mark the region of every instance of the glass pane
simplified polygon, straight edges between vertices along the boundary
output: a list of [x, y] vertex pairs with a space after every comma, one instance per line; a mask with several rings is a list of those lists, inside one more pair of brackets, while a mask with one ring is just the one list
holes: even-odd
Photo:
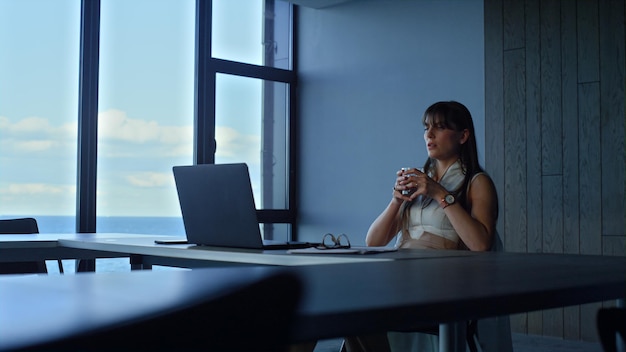
[[101, 44], [100, 55], [97, 209], [97, 232], [116, 232], [185, 235], [172, 172], [173, 165], [188, 165], [193, 163], [193, 117], [195, 0], [103, 0], [101, 4]]
[[77, 133], [80, 11], [80, 2], [73, 0], [41, 1], [21, 0], [17, 1], [0, 1], [0, 215], [4, 218], [31, 216], [37, 219], [40, 232], [46, 233], [75, 232]]
[[214, 0], [212, 8], [212, 57], [246, 63], [285, 69], [291, 69], [291, 43], [290, 39], [291, 21], [291, 6], [288, 2], [269, 0]]
[[246, 162], [248, 165], [257, 209], [286, 209], [288, 205], [288, 160], [287, 155], [289, 146], [287, 142], [288, 120], [288, 84], [225, 74], [216, 74], [216, 163]]
[[264, 223], [260, 225], [261, 232], [264, 239], [276, 240], [281, 241], [288, 241], [292, 240], [291, 230], [292, 230], [291, 224], [283, 223]]

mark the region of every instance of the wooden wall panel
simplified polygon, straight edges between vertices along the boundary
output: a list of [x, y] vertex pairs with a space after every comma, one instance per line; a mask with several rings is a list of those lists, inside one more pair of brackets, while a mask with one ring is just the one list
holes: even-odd
[[506, 197], [504, 201], [505, 216], [504, 221], [504, 230], [507, 235], [505, 245], [508, 251], [526, 252], [526, 223], [527, 219], [526, 202], [527, 191], [526, 186], [526, 159], [525, 142], [527, 138], [525, 128], [525, 57], [523, 48], [504, 52], [504, 114], [505, 118], [504, 125], [504, 148], [505, 156], [504, 160], [505, 190]]
[[[492, 177], [496, 180], [501, 206], [500, 230], [507, 251], [556, 252], [611, 255], [626, 255], [626, 91], [626, 0], [526, 0], [522, 2], [499, 0], [485, 0], [485, 48], [486, 144], [493, 150], [487, 153], [485, 162]], [[513, 331], [535, 333], [574, 339], [597, 341], [595, 314], [601, 305], [610, 306], [614, 302], [603, 302], [511, 316]]]
[[542, 252], [542, 217], [541, 195], [542, 183], [542, 155], [541, 148], [542, 144], [541, 97], [541, 54], [540, 0], [527, 0], [526, 5], [526, 20], [525, 32], [526, 44], [525, 48], [526, 66], [526, 127], [527, 139], [526, 143], [527, 165], [527, 205], [528, 211], [527, 252]]
[[616, 256], [624, 256], [624, 252], [626, 249], [626, 236], [603, 236], [603, 255]]
[[[526, 128], [528, 139], [526, 143], [527, 165], [526, 173], [527, 181], [527, 209], [528, 213], [527, 226], [527, 243], [526, 252], [542, 252], [542, 188], [541, 128], [541, 52], [540, 0], [527, 0], [525, 8], [525, 27], [526, 83]], [[543, 330], [542, 325], [543, 315], [541, 311], [527, 312], [527, 328], [526, 332], [530, 334], [541, 335]], [[521, 321], [523, 321], [523, 317], [518, 317]]]
[[504, 137], [503, 76], [503, 38], [502, 5], [501, 0], [485, 0], [485, 25], [485, 68], [485, 85], [491, 87], [497, 93], [485, 95], [485, 135], [492, 136], [485, 139], [485, 168], [492, 178], [498, 193], [500, 218], [497, 224], [497, 229], [504, 244], [506, 240], [503, 217], [504, 211], [503, 206], [505, 197], [504, 190], [504, 155], [503, 151]]
[[[524, 79], [525, 65], [525, 57], [523, 49], [504, 51], [503, 59], [504, 63], [504, 114], [505, 118], [504, 125], [504, 191], [505, 197], [502, 201], [505, 210], [503, 214], [505, 239], [504, 245], [508, 251], [521, 252], [526, 252], [526, 222], [527, 218], [526, 195], [526, 165], [525, 142], [526, 138], [525, 127], [525, 83]], [[511, 316], [511, 324], [513, 331], [526, 331], [526, 314]]]
[[[550, 175], [543, 177], [544, 188], [543, 192], [543, 253], [563, 253], [563, 187], [562, 175]], [[564, 312], [562, 307], [543, 311], [543, 322], [542, 320], [543, 335], [563, 337]]]
[[577, 0], [577, 43], [578, 53], [577, 55], [579, 64], [578, 67], [578, 82], [595, 82], [599, 80], [599, 57], [598, 1], [596, 0]]
[[580, 220], [580, 248], [582, 254], [601, 254], [601, 213], [602, 209], [601, 190], [601, 177], [600, 172], [601, 168], [600, 131], [600, 97], [599, 82], [579, 84], [579, 178]]
[[563, 177], [560, 175], [543, 176], [544, 191], [543, 189], [543, 234], [543, 253], [563, 253]]
[[[572, 6], [572, 0], [561, 0], [561, 84], [563, 135], [563, 225], [563, 248], [565, 253], [579, 254], [579, 199], [578, 186], [579, 182], [578, 175], [578, 118], [577, 95], [577, 67], [576, 6]], [[564, 320], [563, 337], [572, 340], [580, 339], [580, 306], [565, 307], [563, 314]]]
[[602, 184], [602, 235], [607, 236], [623, 235], [626, 224], [624, 220], [625, 202], [623, 197], [615, 197], [614, 194], [625, 194], [625, 168], [616, 160], [626, 160], [625, 133], [625, 119], [619, 118], [625, 115], [624, 107], [625, 87], [625, 72], [626, 60], [624, 52], [625, 33], [616, 29], [624, 24], [624, 1], [602, 1], [599, 6], [601, 19], [600, 26], [600, 60], [601, 94], [600, 98], [601, 114], [601, 148], [602, 162], [601, 166]]
[[506, 51], [516, 49], [523, 48], [525, 44], [524, 31], [524, 1], [505, 1], [503, 4], [503, 49]]
[[[541, 29], [541, 112], [541, 125], [542, 131], [541, 135], [542, 155], [542, 175], [560, 175], [562, 171], [562, 145], [561, 96], [561, 74], [560, 11], [560, 0], [542, 0], [540, 9]], [[529, 140], [529, 144], [535, 142], [535, 140]]]
[[578, 186], [579, 182], [578, 173], [579, 144], [578, 139], [578, 105], [577, 66], [576, 7], [571, 5], [571, 0], [562, 0], [561, 5], [561, 84], [563, 135], [563, 152], [564, 212], [564, 251], [568, 253], [579, 254], [579, 201]]

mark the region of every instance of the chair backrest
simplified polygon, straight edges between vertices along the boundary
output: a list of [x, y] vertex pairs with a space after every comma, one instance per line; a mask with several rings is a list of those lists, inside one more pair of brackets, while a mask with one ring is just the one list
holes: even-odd
[[16, 218], [14, 219], [6, 219], [0, 220], [0, 234], [34, 234], [39, 233], [38, 225], [36, 219], [32, 218]]
[[[0, 220], [0, 235], [5, 234], [34, 234], [39, 233], [38, 225], [36, 219], [28, 217], [30, 218], [26, 218], [4, 219]], [[0, 274], [47, 274], [47, 269], [45, 261], [34, 261], [31, 262], [0, 263]]]

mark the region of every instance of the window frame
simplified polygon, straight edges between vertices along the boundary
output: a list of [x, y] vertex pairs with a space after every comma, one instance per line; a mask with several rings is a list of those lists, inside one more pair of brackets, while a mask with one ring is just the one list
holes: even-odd
[[[295, 28], [297, 7], [291, 5], [291, 69], [289, 70], [213, 58], [211, 54], [212, 8], [212, 0], [196, 0], [194, 116], [194, 164], [210, 164], [215, 162], [215, 135], [216, 77], [218, 73], [261, 79], [268, 81], [285, 83], [289, 85], [288, 110], [288, 209], [265, 209], [257, 210], [258, 223], [285, 223], [291, 225], [291, 240], [297, 239], [296, 228], [296, 183], [297, 177], [296, 152], [297, 148], [296, 99], [297, 84]], [[76, 219], [76, 232], [81, 233], [96, 233], [96, 205], [98, 98], [100, 21], [101, 0], [81, 0], [79, 80], [78, 139]], [[265, 0], [267, 4], [273, 4], [275, 0]]]
[[[289, 85], [288, 109], [288, 169], [288, 209], [273, 210], [267, 209], [257, 210], [257, 217], [260, 223], [291, 223], [291, 239], [297, 239], [296, 231], [296, 193], [295, 189], [296, 175], [296, 160], [295, 156], [296, 140], [296, 92], [297, 82], [294, 31], [295, 7], [291, 4], [292, 14], [291, 21], [292, 61], [291, 70], [231, 61], [212, 57], [211, 49], [212, 9], [212, 0], [196, 0], [196, 77], [194, 117], [194, 164], [211, 164], [215, 162], [215, 113], [216, 75], [220, 73], [285, 83]], [[273, 0], [264, 0], [268, 3], [273, 3]]]

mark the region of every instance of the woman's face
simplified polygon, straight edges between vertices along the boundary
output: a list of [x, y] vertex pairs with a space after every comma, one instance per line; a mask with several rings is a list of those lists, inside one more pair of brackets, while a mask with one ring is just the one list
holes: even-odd
[[426, 120], [424, 128], [424, 138], [429, 157], [440, 161], [455, 160], [460, 156], [460, 145], [466, 141], [466, 133], [463, 131], [457, 131], [447, 127], [436, 118], [428, 117]]

